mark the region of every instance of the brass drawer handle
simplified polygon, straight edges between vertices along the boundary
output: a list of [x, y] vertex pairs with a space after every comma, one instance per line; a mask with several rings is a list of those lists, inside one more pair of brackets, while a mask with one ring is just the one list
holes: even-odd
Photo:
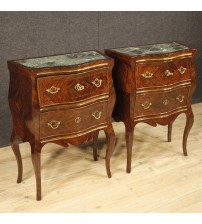
[[81, 117], [76, 117], [75, 120], [76, 123], [80, 123], [81, 121]]
[[95, 112], [91, 114], [95, 119], [100, 119], [101, 117], [102, 112], [100, 111], [95, 111]]
[[147, 101], [141, 104], [141, 106], [145, 109], [149, 109], [152, 104], [153, 103]]
[[164, 74], [168, 77], [171, 76], [173, 76], [173, 72], [172, 74], [169, 70], [166, 70]]
[[183, 102], [184, 98], [184, 96], [183, 95], [179, 95], [175, 98], [180, 102]]
[[59, 121], [58, 121], [53, 120], [49, 122], [48, 125], [49, 126], [53, 129], [57, 129], [59, 126], [61, 122]]
[[85, 87], [82, 85], [78, 83], [75, 85], [75, 87], [76, 91], [80, 91], [84, 90]]
[[187, 69], [182, 66], [177, 70], [181, 73], [179, 74], [184, 74], [186, 70]]
[[169, 100], [167, 99], [166, 98], [163, 102], [163, 105], [167, 106], [169, 104]]
[[147, 78], [152, 78], [153, 77], [153, 73], [151, 73], [147, 71], [148, 72], [146, 72], [143, 74], [141, 74], [142, 77]]
[[61, 89], [54, 86], [52, 86], [48, 89], [46, 89], [46, 93], [47, 92], [51, 94], [55, 94], [59, 92], [60, 90]]
[[99, 87], [102, 85], [102, 80], [97, 78], [92, 82], [91, 82], [94, 86]]

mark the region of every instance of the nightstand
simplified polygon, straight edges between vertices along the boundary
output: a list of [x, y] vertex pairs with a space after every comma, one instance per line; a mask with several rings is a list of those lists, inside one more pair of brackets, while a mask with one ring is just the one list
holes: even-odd
[[172, 124], [179, 114], [184, 113], [186, 114], [186, 124], [183, 139], [183, 151], [185, 156], [187, 155], [187, 151], [186, 147], [188, 134], [193, 124], [194, 119], [191, 107], [191, 100], [195, 89], [196, 79], [194, 65], [194, 58], [196, 54], [196, 49], [191, 49], [188, 47], [174, 42], [172, 43], [168, 43], [142, 46], [113, 49], [108, 49], [104, 52], [115, 60], [115, 65], [113, 71], [113, 77], [116, 93], [116, 101], [113, 116], [115, 120], [124, 122], [126, 131], [127, 157], [127, 173], [131, 172], [131, 158], [134, 130], [135, 125], [140, 122], [144, 122], [155, 127], [157, 124], [164, 125], [168, 125], [168, 141], [171, 141]]
[[13, 122], [13, 129], [11, 137], [11, 145], [17, 160], [18, 166], [18, 183], [22, 182], [22, 161], [18, 143], [19, 137], [24, 142], [29, 142], [31, 146], [31, 150], [32, 160], [35, 172], [37, 192], [37, 200], [41, 200], [41, 178], [40, 157], [41, 149], [47, 143], [52, 142], [66, 147], [70, 144], [80, 144], [93, 139], [93, 150], [94, 160], [97, 160], [97, 140], [99, 131], [104, 130], [107, 137], [106, 168], [108, 177], [111, 177], [110, 166], [110, 159], [114, 146], [115, 137], [111, 121], [112, 112], [115, 101], [115, 95], [111, 73], [113, 65], [113, 60], [97, 51], [82, 52], [27, 59], [8, 61], [8, 66], [10, 73], [9, 101]]

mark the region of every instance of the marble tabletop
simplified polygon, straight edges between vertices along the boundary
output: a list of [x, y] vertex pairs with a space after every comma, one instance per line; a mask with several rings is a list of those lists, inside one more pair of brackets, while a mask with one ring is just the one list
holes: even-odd
[[160, 44], [148, 45], [133, 47], [117, 48], [112, 50], [121, 53], [123, 53], [132, 56], [144, 55], [153, 54], [161, 54], [175, 52], [181, 50], [190, 49], [186, 46], [182, 45], [175, 42], [171, 42], [173, 43], [166, 43]]
[[41, 68], [50, 67], [67, 66], [76, 65], [92, 61], [99, 60], [107, 59], [106, 57], [99, 53], [95, 51], [86, 51], [88, 52], [83, 52], [75, 53], [60, 55], [43, 57], [27, 59], [20, 60], [16, 60], [15, 62], [30, 68], [34, 69]]

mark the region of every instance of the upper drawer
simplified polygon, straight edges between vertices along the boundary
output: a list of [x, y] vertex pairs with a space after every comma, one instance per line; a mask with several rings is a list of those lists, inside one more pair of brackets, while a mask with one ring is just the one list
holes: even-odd
[[96, 70], [89, 72], [71, 75], [58, 75], [56, 74], [52, 76], [43, 77], [37, 79], [38, 92], [39, 102], [40, 106], [42, 107], [61, 104], [71, 103], [75, 103], [81, 101], [83, 101], [89, 98], [95, 97], [99, 95], [108, 94], [109, 90], [108, 83], [108, 69], [101, 70]]
[[191, 77], [191, 72], [193, 71], [193, 67], [194, 63], [192, 58], [184, 58], [186, 59], [181, 59], [172, 61], [150, 62], [144, 63], [140, 63], [136, 65], [135, 76], [136, 74], [136, 84], [137, 88], [154, 87], [168, 85], [174, 84], [185, 80], [189, 80]]

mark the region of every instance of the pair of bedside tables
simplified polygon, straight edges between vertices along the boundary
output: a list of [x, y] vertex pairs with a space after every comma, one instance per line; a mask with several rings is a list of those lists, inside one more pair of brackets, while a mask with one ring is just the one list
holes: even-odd
[[110, 159], [114, 149], [115, 135], [112, 124], [112, 115], [115, 120], [124, 122], [126, 130], [127, 156], [127, 172], [131, 172], [131, 159], [134, 128], [137, 123], [144, 122], [154, 126], [158, 124], [168, 125], [168, 141], [171, 141], [172, 123], [180, 113], [185, 113], [187, 118], [183, 139], [183, 153], [187, 155], [186, 145], [188, 135], [193, 123], [193, 115], [191, 107], [191, 100], [195, 87], [196, 80], [194, 66], [195, 50], [174, 42], [170, 43], [105, 50], [105, 55], [97, 51], [92, 51], [20, 60], [8, 61], [8, 66], [10, 73], [9, 101], [13, 122], [13, 129], [11, 137], [11, 145], [18, 164], [18, 183], [22, 182], [22, 161], [18, 143], [21, 138], [23, 142], [29, 142], [31, 146], [31, 154], [36, 178], [37, 200], [41, 200], [41, 180], [40, 155], [42, 147], [50, 141], [66, 147], [70, 144], [80, 144], [93, 139], [93, 158], [97, 161], [97, 143], [99, 130], [104, 130], [107, 138], [106, 163], [107, 176], [111, 178]]

